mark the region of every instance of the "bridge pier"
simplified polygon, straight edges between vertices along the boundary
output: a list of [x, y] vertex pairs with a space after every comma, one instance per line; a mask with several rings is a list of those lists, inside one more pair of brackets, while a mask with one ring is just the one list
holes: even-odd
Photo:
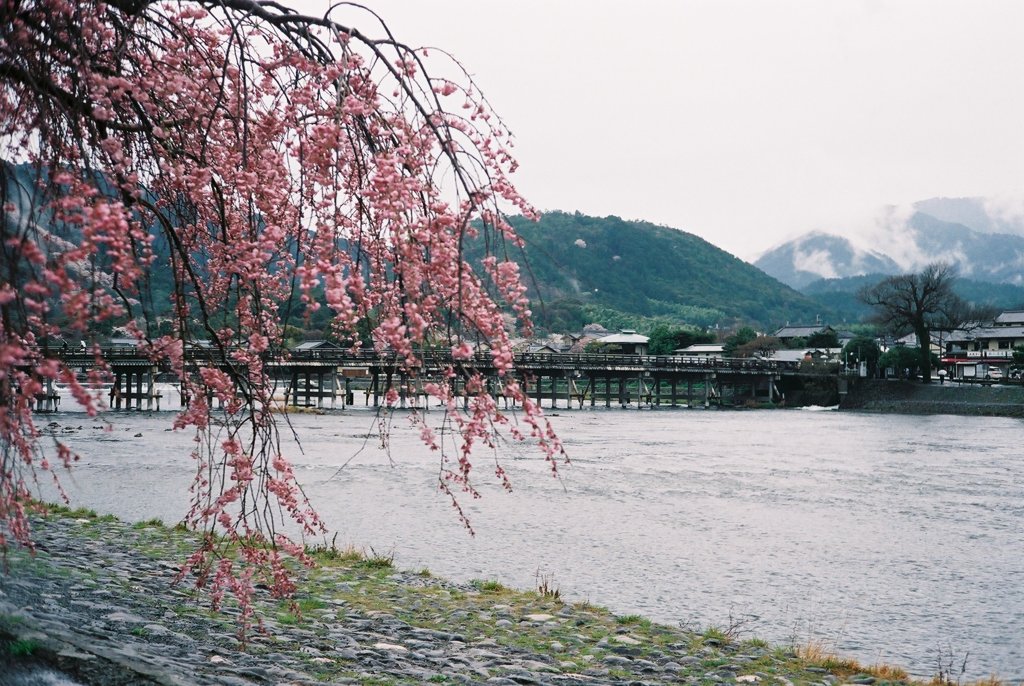
[[[284, 373], [289, 380], [285, 388], [284, 401], [285, 406], [299, 407], [301, 406], [323, 408], [325, 398], [329, 398], [333, 409], [336, 405], [336, 398], [339, 387], [336, 369], [332, 366], [326, 365], [307, 367], [302, 367], [295, 365], [290, 365], [285, 368]], [[346, 378], [346, 390], [349, 382]]]
[[57, 412], [60, 400], [60, 396], [55, 387], [53, 379], [47, 378], [45, 381], [43, 393], [36, 395], [34, 401], [34, 412], [46, 413]]
[[159, 401], [162, 396], [156, 392], [155, 379], [159, 369], [152, 365], [133, 365], [114, 368], [114, 380], [108, 396], [108, 406], [115, 410], [121, 409], [142, 411], [144, 400], [146, 405], [145, 410], [153, 410], [154, 400], [159, 410]]

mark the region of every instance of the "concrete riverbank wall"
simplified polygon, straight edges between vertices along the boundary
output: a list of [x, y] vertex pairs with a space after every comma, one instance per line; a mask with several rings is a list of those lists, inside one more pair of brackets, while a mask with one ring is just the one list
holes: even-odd
[[910, 414], [947, 414], [958, 415], [1024, 417], [1024, 386], [1003, 384], [961, 384], [953, 382], [924, 384], [918, 381], [863, 379], [855, 379], [848, 384], [848, 392], [841, 396], [839, 409]]

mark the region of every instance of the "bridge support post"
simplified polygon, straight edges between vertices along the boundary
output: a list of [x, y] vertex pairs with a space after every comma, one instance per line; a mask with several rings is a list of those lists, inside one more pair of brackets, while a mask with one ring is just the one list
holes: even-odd
[[114, 381], [110, 391], [110, 405], [115, 410], [121, 408], [121, 387], [124, 373], [118, 370], [114, 372]]
[[285, 405], [291, 404], [297, 407], [299, 402], [298, 397], [298, 370], [294, 366], [291, 371], [291, 378], [289, 387], [286, 392]]
[[[153, 408], [153, 403], [155, 395], [155, 381], [157, 374], [157, 367], [151, 366], [147, 378], [147, 391], [146, 395], [147, 399], [147, 410], [151, 411]], [[157, 408], [159, 411], [159, 403], [157, 400]]]
[[55, 412], [58, 408], [60, 398], [56, 391], [52, 378], [46, 378], [44, 390], [42, 395], [36, 396], [36, 400], [35, 405], [38, 412], [43, 413]]

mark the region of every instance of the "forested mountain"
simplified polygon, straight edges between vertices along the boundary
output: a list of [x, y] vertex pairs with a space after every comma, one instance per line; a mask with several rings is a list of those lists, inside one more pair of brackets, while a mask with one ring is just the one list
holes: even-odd
[[[835, 323], [853, 323], [863, 321], [871, 314], [871, 309], [857, 298], [857, 293], [861, 288], [873, 285], [883, 279], [886, 275], [872, 274], [835, 279], [820, 279], [802, 287], [801, 292], [820, 303], [824, 311], [831, 312]], [[961, 278], [954, 282], [954, 290], [961, 298], [973, 304], [990, 306], [1000, 310], [1015, 310], [1024, 309], [1024, 287], [1006, 283], [1000, 284]]]
[[[4, 220], [20, 231], [34, 215], [40, 246], [45, 253], [61, 253], [81, 240], [81, 228], [57, 222], [50, 212], [33, 215], [33, 208], [41, 206], [39, 174], [34, 166], [26, 164], [13, 164], [0, 160], [0, 204], [7, 205]], [[168, 315], [171, 309], [170, 295], [173, 290], [173, 277], [170, 267], [170, 249], [165, 236], [154, 228], [151, 247], [155, 257], [153, 265], [145, 274], [139, 292], [126, 293], [127, 302], [136, 316], [143, 309], [156, 317]], [[112, 285], [106, 248], [100, 247], [87, 264], [68, 265], [70, 270], [88, 271], [99, 287], [109, 289]], [[113, 196], [115, 192], [102, 176], [97, 176], [97, 185], [102, 193]], [[55, 303], [50, 316], [59, 326], [62, 322], [59, 304]]]
[[[509, 248], [509, 255], [520, 263], [524, 280], [529, 287], [536, 321], [542, 330], [561, 332], [578, 330], [588, 323], [599, 323], [610, 329], [623, 328], [647, 329], [658, 323], [681, 326], [728, 328], [738, 324], [772, 328], [785, 323], [835, 317], [829, 309], [702, 239], [685, 232], [640, 221], [626, 221], [614, 216], [599, 218], [575, 213], [549, 212], [536, 223], [519, 216], [510, 220], [525, 241], [525, 249]], [[157, 257], [148, 274], [148, 286], [137, 296], [146, 310], [159, 318], [169, 313], [171, 277], [166, 240], [156, 231], [153, 247]], [[35, 184], [33, 169], [18, 165], [4, 165], [3, 172], [6, 199], [12, 206], [8, 219], [16, 224], [29, 215]], [[330, 311], [322, 307], [315, 317], [303, 320], [301, 311], [293, 312], [304, 328], [290, 333], [293, 338], [325, 335]], [[51, 250], [76, 242], [76, 229], [49, 225], [42, 233]], [[484, 256], [483, 241], [466, 243], [467, 257], [472, 261]], [[94, 257], [102, 279], [103, 254]]]
[[813, 321], [816, 315], [827, 315], [816, 302], [702, 239], [686, 232], [639, 221], [626, 221], [614, 216], [602, 218], [559, 212], [546, 213], [537, 224], [518, 216], [511, 221], [526, 243], [525, 250], [511, 255], [524, 265], [523, 274], [536, 300], [533, 310], [540, 326], [555, 331], [577, 330], [586, 323], [597, 322], [607, 327], [636, 326], [651, 320], [699, 326], [729, 326], [740, 323], [772, 327], [790, 321]]

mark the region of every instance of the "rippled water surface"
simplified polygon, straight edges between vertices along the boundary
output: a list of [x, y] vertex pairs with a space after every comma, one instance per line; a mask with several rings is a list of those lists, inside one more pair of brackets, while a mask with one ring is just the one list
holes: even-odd
[[[304, 452], [292, 451], [297, 471], [312, 499], [343, 542], [395, 553], [397, 564], [458, 579], [491, 578], [520, 587], [534, 587], [538, 574], [549, 577], [567, 599], [585, 599], [623, 614], [643, 614], [662, 621], [722, 626], [738, 620], [750, 634], [778, 642], [820, 642], [865, 663], [886, 662], [908, 666], [918, 676], [934, 675], [940, 655], [961, 658], [969, 651], [968, 677], [995, 673], [1014, 683], [1024, 678], [1024, 481], [1020, 454], [1021, 422], [1013, 419], [945, 416], [922, 417], [798, 411], [608, 410], [563, 412], [553, 419], [574, 461], [555, 480], [541, 458], [521, 446], [507, 449], [500, 456], [516, 488], [504, 494], [489, 477], [493, 458], [482, 454], [477, 461], [484, 498], [464, 501], [477, 535], [469, 536], [436, 486], [439, 459], [419, 445], [415, 432], [400, 414], [393, 417], [390, 458], [378, 447], [372, 413], [358, 410], [326, 415], [292, 415]], [[174, 522], [187, 510], [190, 436], [166, 430], [171, 414], [112, 414], [113, 432], [74, 412], [56, 415], [58, 428], [84, 456], [67, 485], [75, 503], [135, 520], [156, 516]]]

